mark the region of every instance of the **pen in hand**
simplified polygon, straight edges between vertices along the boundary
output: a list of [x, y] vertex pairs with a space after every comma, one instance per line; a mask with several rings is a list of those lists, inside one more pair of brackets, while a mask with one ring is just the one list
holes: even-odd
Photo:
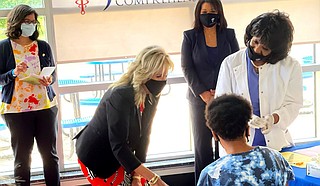
[[20, 63], [16, 65], [16, 68], [14, 69], [14, 73], [16, 76], [23, 72], [26, 72], [28, 67], [27, 63], [23, 61], [23, 62]]

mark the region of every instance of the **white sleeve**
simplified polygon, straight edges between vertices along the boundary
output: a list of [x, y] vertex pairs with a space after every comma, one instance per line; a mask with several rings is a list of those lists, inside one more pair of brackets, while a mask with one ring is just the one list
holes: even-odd
[[287, 90], [285, 90], [285, 97], [283, 102], [280, 108], [275, 111], [279, 116], [279, 120], [277, 124], [282, 130], [287, 130], [288, 127], [295, 119], [298, 116], [300, 108], [302, 108], [303, 104], [303, 88], [302, 73], [302, 69], [300, 64], [296, 61], [291, 61], [295, 63], [293, 67], [288, 85]]
[[224, 94], [228, 94], [233, 92], [232, 89], [232, 78], [231, 80], [232, 74], [232, 68], [231, 70], [229, 65], [228, 65], [231, 58], [230, 59], [230, 56], [224, 59], [221, 65], [218, 77], [215, 93], [215, 97], [220, 96]]

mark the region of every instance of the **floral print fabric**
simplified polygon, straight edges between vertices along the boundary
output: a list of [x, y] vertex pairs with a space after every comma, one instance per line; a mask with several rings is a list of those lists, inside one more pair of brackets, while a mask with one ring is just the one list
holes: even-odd
[[20, 81], [20, 79], [27, 76], [32, 73], [39, 74], [41, 69], [40, 64], [38, 53], [38, 46], [37, 41], [33, 41], [31, 44], [23, 46], [13, 41], [11, 41], [14, 56], [16, 64], [18, 64], [23, 61], [27, 62], [28, 68], [25, 73], [20, 73], [15, 79], [15, 86], [11, 103], [7, 104], [3, 102], [0, 109], [2, 114], [7, 113], [15, 113], [46, 109], [56, 105], [56, 99], [51, 104], [49, 99], [48, 99], [46, 87], [42, 85], [34, 85], [26, 82]]

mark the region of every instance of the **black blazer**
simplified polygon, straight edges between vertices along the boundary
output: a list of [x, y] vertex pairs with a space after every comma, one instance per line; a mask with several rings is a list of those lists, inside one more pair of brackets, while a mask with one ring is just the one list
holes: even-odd
[[[233, 29], [224, 29], [220, 31], [217, 27], [217, 41], [218, 55], [216, 56], [208, 56], [208, 54], [205, 41], [205, 37], [203, 31], [197, 31], [193, 29], [185, 31], [182, 45], [181, 54], [181, 65], [184, 76], [188, 84], [189, 88], [187, 93], [187, 97], [191, 103], [204, 104], [202, 100], [199, 95], [203, 92], [211, 89], [215, 90], [220, 66], [224, 58], [233, 53], [239, 50], [239, 46]], [[217, 64], [209, 64], [209, 58], [212, 57], [216, 58]]]
[[108, 178], [122, 165], [129, 174], [141, 164], [141, 162], [145, 162], [151, 129], [151, 125], [156, 111], [156, 107], [159, 100], [153, 97], [152, 104], [148, 101], [145, 102], [145, 108], [141, 116], [140, 110], [136, 106], [134, 102], [134, 94], [133, 87], [129, 86], [125, 86], [108, 90], [102, 98], [98, 106], [92, 119], [80, 133], [76, 135], [76, 152], [79, 158], [97, 177], [104, 178]]

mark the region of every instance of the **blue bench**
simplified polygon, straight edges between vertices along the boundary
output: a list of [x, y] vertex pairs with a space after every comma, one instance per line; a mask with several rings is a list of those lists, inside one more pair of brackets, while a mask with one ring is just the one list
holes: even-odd
[[[71, 128], [80, 127], [84, 126], [91, 120], [92, 116], [86, 116], [88, 117], [79, 118], [69, 119], [61, 120], [62, 129], [63, 128]], [[0, 123], [0, 131], [3, 130], [7, 129], [7, 128], [6, 124], [2, 123]]]
[[95, 106], [96, 106], [100, 103], [101, 99], [102, 98], [89, 98], [87, 99], [81, 99], [80, 101], [80, 105]]
[[79, 118], [69, 119], [61, 120], [62, 129], [63, 128], [71, 128], [80, 127], [84, 126], [91, 120], [92, 116], [88, 116], [86, 117]]
[[63, 129], [69, 129], [69, 133], [65, 131], [62, 131], [62, 133], [66, 135], [70, 140], [70, 147], [69, 158], [71, 158], [73, 156], [74, 152], [75, 143], [73, 139], [76, 134], [82, 129], [78, 127], [82, 127], [86, 125], [91, 120], [92, 116], [88, 116], [86, 117], [70, 119], [61, 120], [61, 124]]
[[[59, 85], [63, 85], [61, 86], [68, 85], [73, 85], [87, 83], [90, 83], [84, 80], [74, 79], [76, 80], [72, 79], [63, 79], [58, 81]], [[82, 105], [95, 106], [99, 104], [101, 98], [89, 98], [87, 99], [83, 99], [79, 100], [80, 105]], [[87, 77], [85, 75], [82, 77], [88, 78], [90, 78], [89, 74]], [[67, 101], [71, 101], [69, 100], [68, 100], [65, 98]], [[91, 76], [94, 77], [94, 75]]]
[[3, 130], [5, 130], [7, 128], [6, 124], [2, 123], [0, 123], [0, 131]]
[[58, 82], [59, 85], [70, 85], [81, 84], [88, 83], [88, 82], [84, 80], [74, 79], [59, 79]]

